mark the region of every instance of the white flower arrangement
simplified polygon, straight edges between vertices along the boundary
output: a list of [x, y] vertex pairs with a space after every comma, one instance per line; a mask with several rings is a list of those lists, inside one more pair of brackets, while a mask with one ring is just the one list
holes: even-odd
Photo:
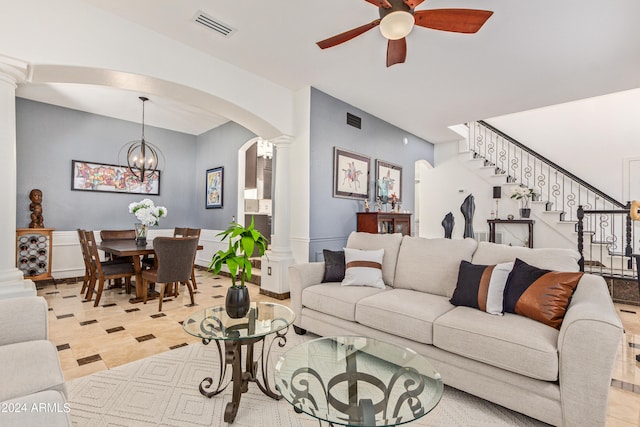
[[144, 199], [139, 202], [134, 202], [129, 205], [129, 213], [133, 213], [142, 224], [146, 226], [153, 226], [158, 225], [159, 219], [167, 216], [167, 211], [166, 207], [160, 206], [155, 206], [152, 200], [148, 199]]
[[524, 200], [527, 201], [535, 195], [535, 191], [532, 189], [526, 187], [520, 186], [513, 188], [510, 198], [518, 200], [526, 199]]

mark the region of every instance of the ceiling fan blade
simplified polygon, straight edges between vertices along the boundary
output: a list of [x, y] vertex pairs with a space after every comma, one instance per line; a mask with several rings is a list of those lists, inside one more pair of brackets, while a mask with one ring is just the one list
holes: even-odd
[[460, 33], [474, 33], [478, 31], [493, 13], [492, 11], [468, 9], [435, 9], [431, 10], [416, 11], [414, 14], [416, 25], [432, 29]]
[[372, 22], [337, 35], [324, 40], [320, 41], [316, 43], [321, 49], [329, 48], [340, 44], [350, 40], [354, 38], [379, 25], [380, 19], [372, 21]]
[[404, 3], [412, 9], [415, 9], [415, 7], [419, 6], [424, 0], [403, 0]]
[[407, 49], [406, 42], [406, 37], [401, 39], [393, 40], [388, 40], [387, 55], [387, 61], [386, 63], [387, 67], [400, 63], [404, 63], [406, 58]]
[[389, 2], [388, 0], [364, 0], [378, 7], [385, 8], [385, 9], [392, 8], [392, 6]]

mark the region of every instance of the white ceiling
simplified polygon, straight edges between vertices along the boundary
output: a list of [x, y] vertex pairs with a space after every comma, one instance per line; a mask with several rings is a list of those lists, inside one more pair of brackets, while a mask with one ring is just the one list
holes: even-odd
[[[432, 0], [423, 2], [416, 10], [455, 7], [493, 10], [494, 14], [476, 35], [456, 34], [416, 27], [407, 39], [408, 51], [406, 63], [387, 68], [385, 64], [386, 40], [374, 29], [344, 44], [325, 50], [318, 49], [315, 42], [369, 22], [379, 17], [377, 8], [364, 0], [180, 0], [83, 0], [89, 3], [243, 68], [292, 90], [313, 86], [431, 142], [442, 142], [457, 138], [447, 126], [640, 87], [640, 3], [636, 0], [614, 0], [607, 2], [588, 0], [542, 0], [530, 1], [498, 0]], [[140, 122], [140, 106], [135, 101], [139, 94], [101, 89], [99, 94], [86, 92], [99, 89], [75, 85], [33, 85], [19, 88], [19, 96], [95, 113]], [[222, 110], [219, 118], [190, 111], [170, 100], [154, 99], [156, 113], [149, 107], [146, 123], [197, 135], [226, 121]], [[201, 10], [238, 30], [228, 39], [201, 27], [191, 20]]]

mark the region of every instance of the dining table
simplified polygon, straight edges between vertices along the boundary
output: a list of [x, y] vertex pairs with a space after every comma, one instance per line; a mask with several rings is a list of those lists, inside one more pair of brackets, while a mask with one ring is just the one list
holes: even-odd
[[[143, 302], [143, 290], [142, 267], [141, 257], [155, 254], [152, 241], [148, 241], [145, 245], [140, 244], [134, 240], [104, 240], [96, 245], [97, 249], [101, 250], [107, 253], [120, 257], [131, 257], [133, 263], [135, 274], [136, 296], [128, 300], [132, 303]], [[199, 244], [196, 250], [202, 250], [203, 246]], [[154, 297], [154, 292], [149, 295]]]

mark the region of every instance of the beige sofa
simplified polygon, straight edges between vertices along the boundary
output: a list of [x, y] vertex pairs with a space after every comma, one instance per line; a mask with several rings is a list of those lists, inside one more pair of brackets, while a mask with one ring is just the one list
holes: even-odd
[[60, 364], [56, 347], [48, 340], [48, 309], [46, 301], [41, 297], [23, 297], [0, 300], [0, 376], [2, 383], [0, 390], [0, 425], [21, 427], [36, 426], [71, 426], [70, 412], [71, 408], [66, 398], [66, 386]]
[[430, 239], [393, 235], [379, 235], [353, 232], [349, 237], [347, 247], [359, 249], [384, 249], [382, 268], [385, 289], [362, 286], [343, 286], [339, 283], [322, 283], [325, 263], [317, 262], [290, 266], [291, 305], [296, 315], [294, 325], [298, 333], [309, 331], [322, 336], [353, 334], [371, 337], [409, 347], [427, 356], [441, 374], [445, 384], [554, 425], [575, 427], [604, 426], [613, 365], [623, 331], [604, 281], [600, 276], [584, 274], [572, 297], [563, 322], [559, 330], [523, 316], [507, 313], [502, 316], [489, 314], [474, 308], [452, 305], [449, 300], [456, 286], [460, 262], [464, 260], [477, 264], [489, 265], [513, 261], [517, 257], [536, 267], [560, 271], [578, 271], [578, 252], [566, 249], [533, 249], [500, 245], [472, 240]]

